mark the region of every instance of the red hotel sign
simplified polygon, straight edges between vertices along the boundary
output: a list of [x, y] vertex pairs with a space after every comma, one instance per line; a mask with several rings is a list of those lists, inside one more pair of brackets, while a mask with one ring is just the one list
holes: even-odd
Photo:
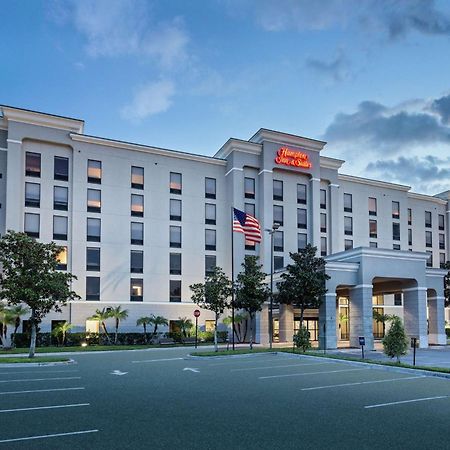
[[277, 151], [277, 155], [275, 161], [277, 164], [296, 167], [305, 168], [310, 169], [312, 165], [307, 154], [299, 151], [295, 151], [290, 149], [286, 147], [282, 147]]

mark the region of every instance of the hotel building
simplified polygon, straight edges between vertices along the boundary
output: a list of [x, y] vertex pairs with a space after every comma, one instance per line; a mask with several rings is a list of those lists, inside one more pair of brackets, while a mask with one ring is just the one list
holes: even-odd
[[[281, 224], [274, 236], [275, 283], [289, 261], [289, 252], [296, 252], [308, 243], [312, 243], [327, 260], [326, 270], [330, 277], [321, 309], [307, 311], [306, 322], [312, 338], [328, 348], [344, 345], [358, 345], [358, 336], [365, 336], [367, 348], [383, 335], [383, 324], [373, 320], [373, 310], [402, 316], [408, 335], [419, 337], [420, 347], [446, 343], [444, 321], [450, 318], [444, 307], [443, 278], [447, 272], [440, 267], [448, 260], [449, 224], [449, 192], [430, 196], [411, 192], [409, 186], [345, 175], [341, 171], [344, 161], [323, 156], [325, 142], [262, 128], [248, 140], [230, 138], [212, 157], [120, 141], [84, 134], [82, 120], [3, 106], [0, 110], [0, 234], [10, 230], [22, 231], [44, 242], [54, 241], [66, 249], [60, 260], [60, 269], [70, 271], [78, 277], [72, 287], [82, 298], [69, 304], [61, 314], [50, 314], [40, 329], [47, 330], [59, 320], [68, 320], [81, 331], [95, 329], [96, 324], [86, 320], [98, 308], [121, 305], [129, 311], [129, 317], [121, 326], [121, 331], [136, 331], [136, 318], [153, 314], [167, 317], [174, 326], [179, 317], [191, 317], [196, 306], [191, 301], [190, 285], [201, 280], [216, 264], [231, 274], [231, 206], [257, 217], [263, 230], [271, 228], [274, 222]], [[243, 234], [235, 233], [234, 265], [238, 269], [246, 254], [259, 256], [266, 272], [270, 272], [271, 239], [265, 231], [261, 244], [245, 243]], [[279, 342], [290, 342], [298, 323], [296, 309], [281, 305], [274, 313], [274, 330]], [[266, 304], [256, 321], [258, 342], [268, 343], [268, 309]], [[198, 324], [210, 328], [213, 315], [203, 310]]]

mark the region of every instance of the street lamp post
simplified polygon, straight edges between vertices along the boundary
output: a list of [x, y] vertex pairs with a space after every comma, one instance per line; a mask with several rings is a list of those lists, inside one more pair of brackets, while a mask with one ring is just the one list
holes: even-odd
[[272, 350], [273, 342], [273, 284], [274, 262], [274, 234], [276, 230], [280, 227], [279, 223], [274, 222], [271, 229], [265, 229], [270, 234], [271, 240], [271, 253], [270, 276], [270, 298], [269, 319], [269, 346]]

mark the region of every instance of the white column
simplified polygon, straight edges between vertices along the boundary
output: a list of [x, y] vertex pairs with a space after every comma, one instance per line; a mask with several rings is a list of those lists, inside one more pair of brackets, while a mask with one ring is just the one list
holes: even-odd
[[279, 304], [279, 342], [292, 342], [294, 331], [294, 315], [293, 308], [291, 305]]
[[319, 342], [320, 348], [333, 349], [337, 349], [337, 339], [336, 316], [336, 292], [328, 292], [324, 295], [322, 303], [319, 309]]
[[255, 338], [255, 342], [256, 342], [262, 345], [269, 346], [269, 304], [264, 304], [261, 311], [256, 315], [256, 323]]
[[428, 308], [429, 330], [429, 343], [437, 345], [447, 345], [447, 339], [445, 331], [445, 309], [444, 307], [445, 297], [441, 296], [437, 296], [433, 297], [428, 297]]
[[366, 285], [362, 284], [350, 289], [349, 301], [350, 329], [350, 345], [353, 347], [359, 347], [359, 337], [365, 337], [365, 347], [369, 350], [373, 350], [374, 346], [373, 329], [373, 321], [372, 302], [373, 288], [371, 284]]
[[404, 322], [406, 333], [409, 337], [417, 337], [419, 340], [419, 348], [428, 348], [427, 321], [427, 287], [414, 287], [414, 288], [403, 289], [404, 299]]

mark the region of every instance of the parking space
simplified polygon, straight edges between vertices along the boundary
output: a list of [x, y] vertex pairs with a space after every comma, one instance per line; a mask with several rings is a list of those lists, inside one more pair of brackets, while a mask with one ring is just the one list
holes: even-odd
[[390, 448], [446, 448], [450, 439], [448, 420], [450, 413], [450, 380], [417, 374], [387, 371], [378, 367], [350, 364], [338, 361], [284, 354], [262, 354], [224, 358], [188, 358], [189, 349], [172, 348], [161, 351], [128, 352], [78, 355], [76, 364], [63, 369], [55, 367], [0, 371], [0, 431], [2, 440], [47, 435], [54, 436], [32, 440], [0, 443], [0, 448], [45, 448], [71, 449], [150, 448], [174, 449], [179, 447], [212, 449], [229, 448], [321, 448], [327, 446], [335, 448], [385, 448], [388, 441]]

